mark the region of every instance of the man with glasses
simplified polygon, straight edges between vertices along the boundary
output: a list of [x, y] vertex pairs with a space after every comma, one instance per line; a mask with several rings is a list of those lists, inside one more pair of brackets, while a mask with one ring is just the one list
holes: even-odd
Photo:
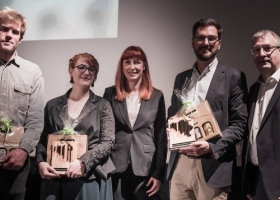
[[250, 88], [248, 106], [249, 111], [248, 126], [249, 133], [246, 154], [244, 182], [243, 186], [248, 198], [256, 200], [280, 199], [280, 125], [280, 85], [278, 85], [280, 77], [280, 39], [278, 35], [272, 31], [268, 30], [261, 30], [253, 35], [252, 42], [252, 50], [251, 50], [255, 64], [260, 73], [260, 75], [256, 83]]
[[[184, 84], [190, 80], [192, 80], [187, 89], [188, 93], [187, 100], [197, 104], [205, 100], [209, 102], [223, 135], [223, 138], [216, 138], [209, 141], [200, 141], [194, 142], [191, 146], [182, 148], [177, 152], [172, 152], [170, 157], [168, 169], [168, 178], [171, 179], [170, 192], [170, 199], [175, 200], [187, 199], [190, 200], [202, 200], [227, 199], [232, 180], [232, 169], [235, 159], [235, 144], [241, 140], [247, 123], [247, 109], [246, 105], [247, 91], [247, 87], [245, 75], [241, 72], [235, 69], [227, 67], [218, 62], [216, 55], [221, 46], [222, 27], [215, 19], [202, 19], [194, 24], [192, 32], [193, 36], [192, 41], [192, 46], [197, 59], [192, 68], [177, 75], [175, 80], [174, 89], [181, 89]], [[182, 105], [182, 104], [173, 92], [172, 103], [168, 110], [168, 116], [169, 118], [175, 115]]]
[[0, 200], [10, 200], [14, 199], [19, 200], [23, 200], [25, 195], [25, 186], [29, 170], [29, 153], [33, 152], [35, 145], [37, 145], [39, 137], [43, 128], [43, 110], [44, 106], [43, 91], [43, 76], [41, 71], [37, 65], [20, 57], [17, 53], [16, 50], [23, 38], [27, 26], [25, 18], [18, 12], [7, 7], [5, 7], [0, 13], [0, 114], [4, 113], [11, 119], [13, 125], [19, 125], [24, 127], [24, 134], [21, 140], [18, 148], [9, 152], [0, 159]]

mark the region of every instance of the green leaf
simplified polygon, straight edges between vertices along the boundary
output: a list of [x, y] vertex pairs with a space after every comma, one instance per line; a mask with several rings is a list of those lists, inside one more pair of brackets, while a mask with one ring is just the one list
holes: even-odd
[[193, 103], [190, 101], [185, 101], [187, 102], [183, 102], [183, 105], [187, 107], [188, 107]]
[[2, 128], [0, 129], [6, 133], [6, 134], [9, 133], [12, 127], [12, 120], [5, 118], [1, 118], [0, 121], [2, 124], [0, 128]]
[[61, 130], [62, 135], [74, 135], [75, 132], [73, 128], [68, 127], [64, 127], [62, 131]]

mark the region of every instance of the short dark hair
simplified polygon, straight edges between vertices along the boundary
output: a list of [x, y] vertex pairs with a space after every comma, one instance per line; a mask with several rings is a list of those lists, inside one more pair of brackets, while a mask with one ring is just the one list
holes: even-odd
[[213, 26], [217, 29], [218, 33], [218, 37], [220, 41], [223, 30], [222, 26], [214, 19], [210, 18], [204, 18], [206, 19], [201, 19], [195, 23], [192, 30], [192, 35], [194, 39], [196, 32], [198, 28], [202, 27]]

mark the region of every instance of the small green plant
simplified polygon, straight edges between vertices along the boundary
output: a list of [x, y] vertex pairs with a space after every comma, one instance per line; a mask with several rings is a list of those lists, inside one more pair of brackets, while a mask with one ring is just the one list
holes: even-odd
[[4, 133], [9, 133], [12, 127], [12, 120], [5, 118], [1, 118], [0, 121], [1, 123], [1, 127], [0, 127], [2, 131], [6, 132]]
[[191, 101], [185, 101], [187, 102], [183, 102], [183, 105], [187, 107], [188, 107], [193, 104], [192, 103]]
[[68, 127], [64, 127], [62, 131], [61, 130], [62, 135], [74, 135], [75, 132], [73, 128]]

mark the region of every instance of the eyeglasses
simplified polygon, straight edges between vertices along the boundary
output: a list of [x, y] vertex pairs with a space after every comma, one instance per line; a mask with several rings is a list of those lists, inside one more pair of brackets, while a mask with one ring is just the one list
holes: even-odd
[[197, 40], [198, 43], [203, 43], [207, 37], [207, 39], [209, 44], [213, 45], [220, 39], [216, 36], [212, 35], [208, 36], [201, 35], [197, 35], [193, 37]]
[[89, 73], [91, 75], [96, 75], [97, 74], [97, 70], [96, 70], [92, 67], [86, 67], [86, 66], [82, 64], [74, 67], [75, 68], [76, 68], [80, 71], [78, 72], [84, 73], [87, 69]]
[[266, 55], [271, 55], [275, 49], [280, 48], [280, 46], [265, 46], [263, 47], [255, 47], [252, 49], [251, 50], [252, 55], [259, 55], [261, 52], [261, 48]]

